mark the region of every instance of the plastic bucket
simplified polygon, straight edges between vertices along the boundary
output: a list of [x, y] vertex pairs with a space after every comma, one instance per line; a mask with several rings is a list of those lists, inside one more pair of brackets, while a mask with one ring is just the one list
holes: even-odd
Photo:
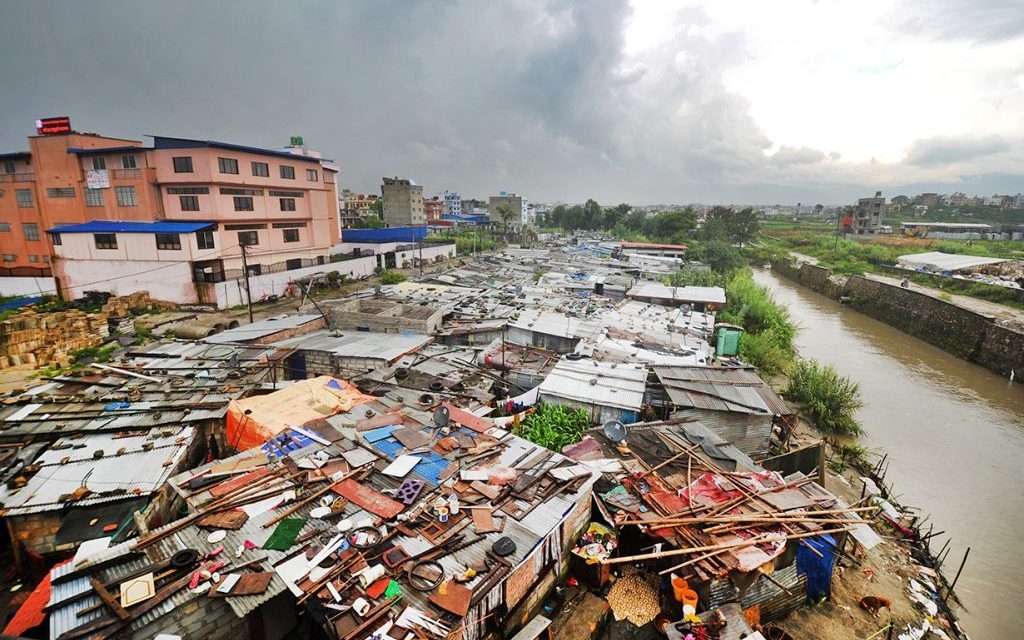
[[673, 594], [676, 601], [683, 602], [683, 593], [688, 590], [688, 582], [683, 578], [674, 578], [672, 581]]
[[681, 594], [682, 598], [681, 601], [684, 606], [688, 604], [692, 606], [696, 609], [698, 601], [698, 597], [697, 593], [693, 590], [689, 589], [685, 589]]

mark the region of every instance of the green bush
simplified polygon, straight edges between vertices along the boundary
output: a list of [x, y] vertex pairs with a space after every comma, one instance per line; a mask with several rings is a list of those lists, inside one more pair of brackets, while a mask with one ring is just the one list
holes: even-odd
[[727, 301], [726, 307], [718, 314], [718, 321], [741, 325], [745, 331], [740, 340], [740, 358], [759, 368], [765, 374], [770, 376], [782, 373], [795, 355], [793, 341], [797, 330], [792, 323], [787, 309], [775, 301], [768, 290], [754, 282], [748, 269], [732, 273], [725, 282]]
[[801, 403], [808, 416], [812, 418], [821, 430], [831, 434], [857, 436], [862, 432], [862, 427], [853, 415], [863, 404], [860, 398], [859, 385], [847, 377], [840, 375], [832, 365], [824, 365], [814, 360], [801, 360], [794, 363], [789, 370], [789, 383], [783, 393], [789, 398]]
[[685, 266], [679, 269], [668, 277], [668, 284], [675, 287], [690, 286], [722, 286], [724, 280], [723, 275], [712, 270], [696, 269]]
[[386, 270], [380, 273], [380, 283], [386, 285], [392, 285], [400, 283], [406, 280], [406, 276], [401, 272], [390, 270]]
[[550, 405], [542, 403], [536, 406], [534, 411], [530, 413], [515, 431], [517, 435], [534, 443], [560, 453], [562, 448], [568, 445], [577, 443], [582, 439], [584, 431], [590, 427], [590, 420], [588, 414], [582, 409], [571, 409], [561, 405]]

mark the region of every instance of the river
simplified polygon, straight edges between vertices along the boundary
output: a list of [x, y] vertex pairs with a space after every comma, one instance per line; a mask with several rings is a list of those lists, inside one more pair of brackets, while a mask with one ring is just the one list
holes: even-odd
[[829, 363], [859, 383], [865, 405], [856, 415], [867, 432], [861, 442], [874, 450], [888, 452], [890, 462], [886, 478], [903, 504], [914, 506], [929, 514], [936, 530], [947, 532], [931, 542], [936, 552], [949, 536], [951, 549], [944, 568], [951, 580], [968, 546], [972, 549], [956, 590], [966, 610], [961, 610], [961, 623], [974, 640], [1024, 638], [1024, 552], [1016, 546], [1024, 541], [1024, 485], [1021, 474], [1024, 461], [1024, 387], [958, 358], [770, 272], [757, 269], [754, 280], [770, 289], [778, 301], [788, 306], [799, 331], [795, 342], [801, 356]]

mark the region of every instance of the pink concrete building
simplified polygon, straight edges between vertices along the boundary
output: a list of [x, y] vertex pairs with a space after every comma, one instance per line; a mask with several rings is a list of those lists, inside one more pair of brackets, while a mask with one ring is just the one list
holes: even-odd
[[[122, 174], [131, 170], [132, 175], [111, 175], [106, 167], [110, 158], [123, 161], [124, 149], [73, 149], [88, 181], [82, 197], [107, 216], [91, 216], [85, 224], [48, 228], [54, 251], [53, 270], [61, 292], [68, 298], [78, 298], [90, 289], [122, 294], [148, 289], [153, 298], [173, 302], [227, 305], [226, 288], [241, 286], [244, 247], [250, 276], [281, 274], [328, 264], [331, 246], [340, 242], [335, 166], [313, 153], [294, 148], [279, 151], [224, 143], [156, 136], [152, 147], [142, 147], [133, 153], [136, 166], [115, 168]], [[115, 213], [127, 205], [132, 210], [131, 225]], [[115, 184], [111, 178], [141, 180], [138, 186]], [[290, 276], [278, 276], [283, 288]]]

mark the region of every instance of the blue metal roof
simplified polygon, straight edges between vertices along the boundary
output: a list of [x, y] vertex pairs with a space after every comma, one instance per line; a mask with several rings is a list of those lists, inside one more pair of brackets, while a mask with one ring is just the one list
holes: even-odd
[[94, 220], [81, 224], [69, 225], [47, 230], [47, 233], [58, 233], [62, 234], [71, 233], [192, 233], [215, 226], [213, 222], [172, 222], [168, 221], [150, 222], [141, 222]]
[[154, 149], [167, 149], [207, 147], [280, 157], [315, 163], [319, 165], [322, 159], [299, 155], [283, 151], [220, 142], [158, 136], [153, 135]]
[[153, 147], [133, 146], [123, 146], [96, 148], [67, 148], [68, 154], [89, 155], [95, 155], [109, 153], [116, 153], [133, 152], [151, 150]]
[[17, 151], [19, 152], [0, 153], [0, 160], [10, 160], [22, 158], [27, 158], [31, 157], [31, 153], [28, 151]]

